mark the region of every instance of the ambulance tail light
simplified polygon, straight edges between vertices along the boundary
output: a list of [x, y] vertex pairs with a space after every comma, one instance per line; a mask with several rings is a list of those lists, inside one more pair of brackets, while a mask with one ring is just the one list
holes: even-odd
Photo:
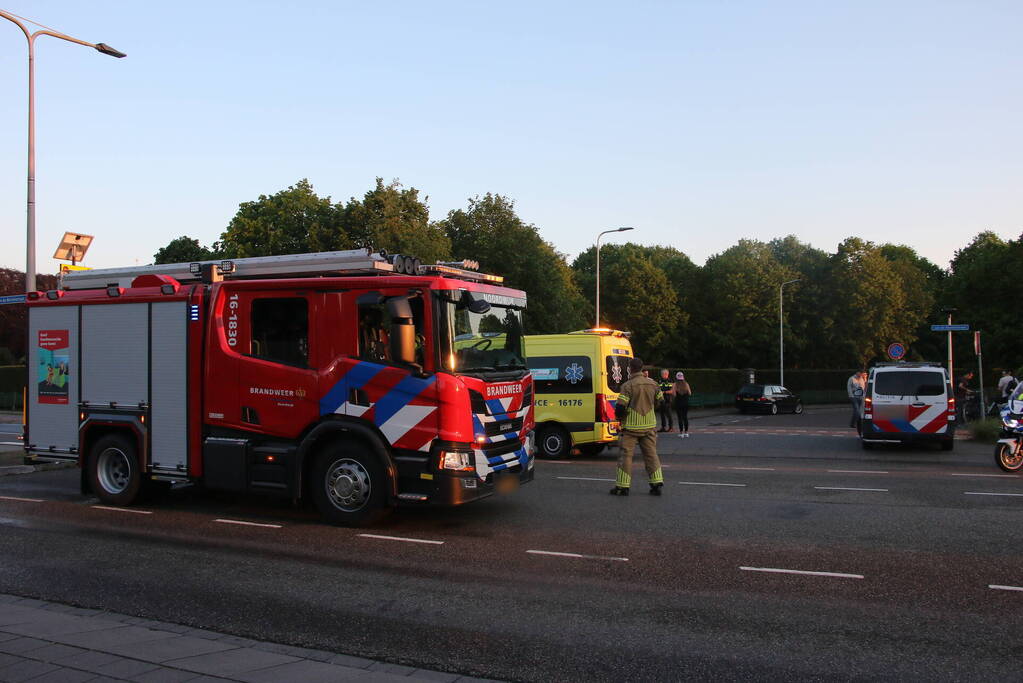
[[955, 421], [956, 413], [956, 400], [954, 396], [949, 392], [947, 403], [947, 421], [951, 422]]
[[868, 420], [872, 419], [872, 398], [869, 396], [864, 397], [863, 418]]
[[606, 423], [616, 421], [613, 408], [610, 402], [604, 394], [596, 394], [595, 413], [595, 422], [602, 423]]
[[450, 471], [474, 471], [473, 454], [467, 452], [442, 450], [439, 454], [439, 469]]

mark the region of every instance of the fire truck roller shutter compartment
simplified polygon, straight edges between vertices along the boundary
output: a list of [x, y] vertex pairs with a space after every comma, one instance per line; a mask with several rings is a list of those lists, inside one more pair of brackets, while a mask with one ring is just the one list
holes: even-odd
[[149, 320], [147, 304], [127, 304], [86, 305], [82, 307], [82, 400], [92, 405], [115, 403], [121, 407], [137, 406], [141, 403], [148, 403], [148, 356]]
[[78, 445], [78, 398], [81, 375], [78, 360], [79, 336], [78, 308], [73, 306], [36, 307], [30, 311], [29, 339], [28, 422], [29, 433], [27, 443], [34, 446], [33, 452], [75, 458]]
[[182, 475], [186, 469], [188, 440], [187, 407], [188, 396], [187, 375], [187, 304], [183, 301], [153, 303], [151, 311], [151, 412], [150, 435], [151, 439], [152, 465], [154, 472], [176, 472]]

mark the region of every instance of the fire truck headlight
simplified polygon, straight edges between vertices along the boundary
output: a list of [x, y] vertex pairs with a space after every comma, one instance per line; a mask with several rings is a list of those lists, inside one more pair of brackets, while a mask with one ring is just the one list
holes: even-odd
[[474, 471], [472, 453], [452, 451], [440, 451], [440, 469], [444, 470], [463, 471]]

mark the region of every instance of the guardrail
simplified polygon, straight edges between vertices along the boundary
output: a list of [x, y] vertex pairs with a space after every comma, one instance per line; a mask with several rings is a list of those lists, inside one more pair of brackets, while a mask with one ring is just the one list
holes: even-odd
[[[690, 408], [718, 408], [735, 406], [735, 392], [726, 393], [720, 392], [694, 392], [690, 399]], [[812, 390], [799, 393], [801, 401], [806, 405], [840, 404], [849, 402], [845, 390]]]

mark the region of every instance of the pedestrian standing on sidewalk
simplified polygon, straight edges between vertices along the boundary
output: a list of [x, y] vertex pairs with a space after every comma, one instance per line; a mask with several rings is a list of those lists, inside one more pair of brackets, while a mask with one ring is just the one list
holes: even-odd
[[681, 438], [689, 438], [689, 422], [688, 418], [689, 402], [692, 392], [691, 386], [685, 379], [684, 373], [680, 371], [676, 373], [676, 380], [673, 385], [674, 407], [677, 415], [679, 432]]
[[641, 449], [652, 495], [661, 495], [663, 486], [663, 475], [657, 452], [656, 409], [663, 396], [655, 381], [642, 374], [643, 361], [634, 357], [629, 361], [629, 379], [622, 384], [616, 404], [616, 415], [621, 422], [620, 449], [617, 467], [615, 487], [610, 491], [611, 495], [624, 496], [630, 494], [633, 451], [638, 442]]
[[852, 415], [850, 421], [850, 428], [858, 428], [860, 423], [861, 409], [866, 383], [867, 372], [862, 369], [850, 376], [847, 382], [847, 392], [852, 408]]
[[660, 427], [657, 432], [672, 432], [672, 399], [674, 396], [673, 383], [670, 378], [669, 370], [663, 368], [660, 372], [660, 378], [657, 384], [664, 398], [663, 402], [659, 406], [657, 410], [660, 420]]

